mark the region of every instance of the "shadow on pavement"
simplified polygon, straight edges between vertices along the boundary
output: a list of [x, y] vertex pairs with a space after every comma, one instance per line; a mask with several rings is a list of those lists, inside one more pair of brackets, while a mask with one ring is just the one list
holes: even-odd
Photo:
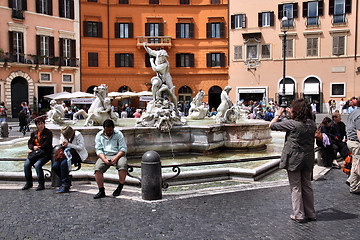
[[358, 218], [358, 215], [350, 213], [348, 213], [332, 208], [328, 208], [326, 209], [325, 209], [317, 211], [317, 220], [320, 221], [328, 221], [341, 220], [354, 219]]

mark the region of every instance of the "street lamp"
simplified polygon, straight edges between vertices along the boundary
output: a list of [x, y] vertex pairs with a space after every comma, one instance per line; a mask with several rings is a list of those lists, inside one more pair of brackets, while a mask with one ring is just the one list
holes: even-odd
[[282, 19], [281, 24], [281, 30], [284, 34], [283, 39], [283, 72], [282, 91], [281, 102], [280, 107], [286, 108], [287, 107], [287, 103], [285, 95], [285, 87], [286, 69], [286, 35], [288, 28], [288, 19], [285, 15]]

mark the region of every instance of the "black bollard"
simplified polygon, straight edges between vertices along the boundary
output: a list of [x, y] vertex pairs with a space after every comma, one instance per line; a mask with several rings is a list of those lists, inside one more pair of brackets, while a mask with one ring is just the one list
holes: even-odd
[[6, 122], [2, 122], [1, 125], [1, 137], [5, 138], [9, 136], [8, 125], [9, 124], [5, 121]]
[[142, 156], [141, 169], [141, 178], [142, 198], [145, 200], [157, 200], [162, 199], [162, 175], [160, 157], [158, 153], [154, 151], [148, 151]]

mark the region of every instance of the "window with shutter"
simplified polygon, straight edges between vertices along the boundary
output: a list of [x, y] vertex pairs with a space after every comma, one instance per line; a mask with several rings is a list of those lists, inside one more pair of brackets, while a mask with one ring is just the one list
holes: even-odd
[[150, 58], [155, 58], [151, 56], [147, 53], [145, 53], [145, 67], [151, 67]]
[[62, 44], [62, 52], [60, 56], [61, 56], [61, 65], [66, 66], [72, 66], [73, 58], [75, 58], [76, 57], [71, 55], [74, 54], [74, 50], [73, 52], [72, 47], [74, 47], [74, 44], [71, 42], [75, 40], [67, 39], [61, 39], [61, 42], [60, 47]]
[[179, 38], [190, 38], [190, 23], [179, 23]]
[[334, 0], [333, 11], [333, 23], [345, 23], [345, 5], [345, 0]]
[[132, 23], [115, 23], [115, 38], [132, 38]]
[[84, 22], [84, 37], [102, 37], [102, 24], [101, 22], [85, 21]]
[[37, 13], [48, 14], [49, 14], [49, 0], [37, 0], [36, 3], [36, 9]]
[[232, 15], [233, 21], [232, 25], [232, 29], [240, 29], [245, 27], [246, 25], [246, 15], [244, 14], [239, 14], [235, 15]]
[[220, 67], [222, 66], [221, 57], [221, 53], [211, 53], [207, 55], [207, 66], [210, 67]]
[[10, 50], [9, 48], [10, 53], [10, 57], [12, 61], [17, 62], [24, 62], [24, 44], [23, 33], [21, 32], [9, 32], [9, 40]]
[[293, 56], [293, 41], [294, 43], [293, 39], [287, 39], [286, 42], [286, 57], [288, 58], [292, 58]]
[[225, 23], [221, 23], [217, 22], [215, 23], [207, 23], [207, 32], [208, 38], [219, 38], [224, 37], [225, 33]]
[[71, 58], [70, 61], [71, 59], [70, 65], [74, 67], [77, 66], [76, 50], [76, 40], [71, 40], [70, 43], [70, 48], [71, 52], [70, 54]]
[[74, 7], [74, 0], [59, 0], [59, 13], [60, 17], [62, 17], [71, 19], [75, 18], [73, 17]]
[[262, 21], [261, 27], [262, 25], [262, 27], [266, 27], [271, 26], [270, 12], [263, 12], [262, 15], [261, 19]]
[[261, 58], [263, 59], [267, 59], [271, 58], [270, 46], [272, 45], [269, 44], [265, 44], [261, 46]]
[[294, 22], [294, 5], [292, 4], [284, 4], [283, 7], [283, 16], [286, 16], [288, 20], [284, 23], [282, 23], [286, 25], [284, 26], [283, 24], [283, 28], [284, 27], [290, 28], [294, 26], [293, 24]]
[[[145, 34], [146, 36], [155, 37], [162, 36], [163, 34], [163, 24], [157, 23], [146, 23], [145, 26]], [[161, 39], [159, 38], [148, 38], [148, 43], [161, 43]]]
[[319, 6], [318, 2], [314, 1], [315, 2], [307, 2], [307, 7], [306, 11], [307, 23], [306, 21], [307, 26], [314, 26], [318, 25], [319, 12], [318, 9], [319, 9], [318, 6]]
[[[293, 39], [287, 39], [286, 42], [286, 57], [288, 58], [292, 58], [293, 56], [293, 43], [294, 43]], [[282, 56], [281, 54], [282, 58], [284, 55], [283, 56], [284, 51], [283, 50], [283, 45], [282, 48]]]
[[333, 36], [333, 55], [340, 56], [345, 54], [345, 36]]
[[98, 53], [90, 52], [88, 54], [88, 67], [98, 67]]
[[234, 46], [234, 60], [241, 60], [242, 58], [242, 46]]
[[50, 63], [50, 58], [49, 60], [50, 54], [50, 41], [49, 36], [39, 36], [40, 38], [40, 44], [39, 48], [40, 54], [40, 64], [49, 65]]
[[15, 9], [20, 10], [24, 10], [23, 6], [24, 4], [23, 5], [23, 0], [9, 0], [9, 7]]
[[318, 56], [318, 38], [307, 38], [307, 56]]
[[193, 54], [185, 53], [180, 53], [176, 54], [176, 67], [193, 67], [191, 63], [193, 62], [193, 56], [194, 56]]
[[115, 67], [133, 67], [133, 54], [131, 53], [117, 53], [119, 54], [115, 54]]

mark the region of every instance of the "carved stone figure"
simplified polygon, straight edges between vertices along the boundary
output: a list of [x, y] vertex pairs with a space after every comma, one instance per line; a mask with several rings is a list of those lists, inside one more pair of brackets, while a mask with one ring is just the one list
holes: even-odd
[[190, 118], [195, 120], [200, 119], [204, 119], [209, 109], [203, 105], [203, 103], [202, 99], [204, 98], [205, 94], [205, 92], [200, 89], [199, 93], [198, 93], [190, 104], [189, 114]]
[[58, 103], [54, 100], [51, 100], [50, 103], [50, 109], [47, 113], [47, 122], [56, 123], [63, 123], [65, 115], [63, 106], [60, 104], [56, 104]]
[[241, 101], [241, 105], [234, 105], [231, 101], [228, 95], [232, 88], [230, 86], [226, 86], [222, 92], [221, 95], [221, 102], [217, 110], [216, 121], [218, 123], [236, 123], [237, 120], [243, 120], [247, 118], [247, 114], [248, 110], [243, 106]]
[[245, 106], [242, 101], [240, 101], [236, 104], [236, 108], [238, 112], [238, 120], [244, 120], [248, 119], [250, 111], [249, 111], [248, 107]]
[[222, 92], [220, 96], [221, 100], [221, 102], [218, 108], [217, 109], [216, 122], [220, 123], [224, 122], [228, 122], [227, 121], [225, 117], [225, 112], [233, 106], [233, 104], [230, 99], [228, 95], [232, 88], [230, 86], [226, 86]]
[[164, 98], [164, 94], [168, 94], [170, 96], [175, 109], [177, 113], [177, 99], [175, 93], [175, 86], [173, 85], [172, 78], [169, 71], [169, 62], [167, 61], [168, 55], [165, 50], [153, 50], [147, 46], [147, 42], [144, 42], [144, 47], [150, 56], [156, 57], [154, 58], [150, 58], [150, 63], [152, 68], [154, 72], [156, 72], [157, 76], [151, 79], [152, 85], [152, 91], [154, 100]]
[[75, 113], [73, 117], [76, 120], [78, 115], [82, 115], [86, 120], [84, 126], [97, 125], [102, 125], [105, 120], [110, 118], [111, 119], [116, 123], [114, 124], [119, 124], [119, 119], [113, 111], [111, 107], [111, 102], [110, 98], [107, 97], [108, 91], [107, 87], [104, 83], [99, 86], [94, 88], [94, 93], [96, 97], [96, 98], [91, 105], [87, 113], [82, 109]]
[[150, 62], [153, 70], [155, 71], [157, 75], [151, 79], [152, 87], [153, 100], [148, 103], [146, 112], [137, 120], [136, 126], [144, 126], [151, 127], [155, 126], [162, 131], [170, 131], [173, 125], [184, 125], [186, 121], [180, 118], [177, 106], [177, 99], [175, 93], [175, 87], [172, 82], [172, 78], [169, 71], [169, 62], [167, 61], [168, 53], [164, 50], [151, 50], [144, 41], [144, 47], [148, 54], [156, 58], [150, 58]]

